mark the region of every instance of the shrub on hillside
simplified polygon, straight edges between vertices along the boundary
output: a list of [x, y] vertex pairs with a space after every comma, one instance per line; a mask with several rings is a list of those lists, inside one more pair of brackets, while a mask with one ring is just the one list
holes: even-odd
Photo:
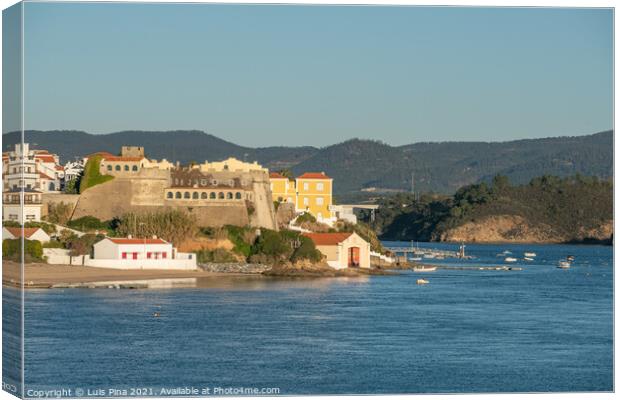
[[91, 216], [85, 216], [83, 217], [69, 221], [66, 225], [71, 228], [77, 230], [85, 232], [97, 230], [106, 230], [110, 228], [110, 222], [104, 222], [95, 217]]
[[121, 236], [133, 235], [135, 237], [149, 237], [156, 236], [174, 244], [177, 247], [186, 240], [194, 237], [198, 231], [195, 220], [192, 216], [182, 211], [173, 209], [167, 209], [159, 212], [138, 214], [132, 213], [124, 214], [119, 220], [116, 230], [117, 234]]

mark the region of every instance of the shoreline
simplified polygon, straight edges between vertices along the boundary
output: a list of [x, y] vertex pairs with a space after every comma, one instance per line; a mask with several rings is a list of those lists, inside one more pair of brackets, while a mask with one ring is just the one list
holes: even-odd
[[[168, 281], [186, 281], [200, 279], [220, 280], [234, 278], [264, 277], [269, 278], [327, 278], [350, 277], [374, 275], [397, 275], [398, 273], [380, 269], [360, 270], [335, 270], [326, 272], [320, 269], [309, 271], [301, 269], [276, 269], [272, 271], [247, 273], [239, 272], [214, 272], [202, 270], [129, 270], [63, 265], [51, 265], [43, 263], [31, 263], [25, 264], [24, 273], [24, 289], [47, 289], [76, 287], [81, 288], [126, 286], [126, 288], [143, 288], [145, 282]], [[4, 260], [2, 266], [2, 284], [6, 287], [21, 288], [20, 279], [20, 263]]]

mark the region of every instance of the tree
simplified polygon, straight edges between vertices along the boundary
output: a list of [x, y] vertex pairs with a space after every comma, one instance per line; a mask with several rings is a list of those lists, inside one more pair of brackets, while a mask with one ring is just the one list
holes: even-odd
[[65, 225], [70, 218], [73, 208], [70, 204], [62, 202], [56, 203], [50, 203], [48, 206], [48, 214], [47, 218], [49, 222], [57, 224]]

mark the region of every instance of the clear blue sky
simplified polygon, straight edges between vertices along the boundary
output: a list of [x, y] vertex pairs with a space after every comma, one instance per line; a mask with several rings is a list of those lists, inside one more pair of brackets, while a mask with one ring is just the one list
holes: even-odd
[[328, 145], [354, 137], [378, 139], [394, 145], [421, 141], [478, 140], [490, 141], [522, 138], [586, 134], [612, 128], [612, 35], [613, 13], [611, 9], [566, 9], [285, 6], [154, 4], [77, 4], [27, 3], [25, 7], [25, 116], [27, 129], [77, 129], [99, 134], [128, 129], [151, 130], [200, 129], [241, 145]]

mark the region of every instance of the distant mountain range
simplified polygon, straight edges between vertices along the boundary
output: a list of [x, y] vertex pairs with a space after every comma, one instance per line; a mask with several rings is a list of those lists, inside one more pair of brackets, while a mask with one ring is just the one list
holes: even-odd
[[[578, 173], [603, 178], [611, 177], [613, 173], [613, 130], [582, 136], [519, 140], [506, 142], [459, 142], [417, 143], [401, 146], [391, 146], [379, 141], [354, 139], [323, 148], [309, 147], [275, 147], [253, 148], [238, 145], [201, 131], [170, 131], [164, 132], [128, 131], [97, 135], [79, 131], [26, 131], [26, 140], [34, 148], [46, 149], [59, 155], [63, 163], [96, 151], [119, 152], [121, 145], [142, 145], [149, 158], [186, 162], [223, 159], [231, 156], [242, 160], [257, 161], [272, 170], [290, 169], [296, 174], [306, 171], [323, 171], [335, 179], [334, 193], [344, 195], [359, 193], [362, 189], [373, 192], [411, 190], [412, 180], [416, 191], [432, 191], [442, 193], [452, 193], [461, 186], [489, 180], [496, 174], [507, 175], [513, 183], [525, 183], [534, 177], [546, 174], [564, 176]], [[19, 131], [3, 134], [3, 151], [12, 148], [20, 139]]]

